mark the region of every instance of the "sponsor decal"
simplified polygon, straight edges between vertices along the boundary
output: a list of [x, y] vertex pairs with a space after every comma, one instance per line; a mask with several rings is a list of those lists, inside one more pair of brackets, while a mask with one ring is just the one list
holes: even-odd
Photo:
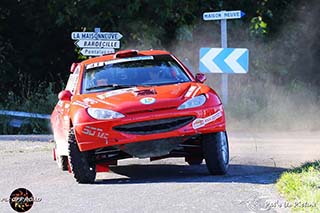
[[90, 104], [90, 105], [98, 103], [99, 102], [91, 98], [86, 98], [83, 100], [86, 104]]
[[146, 97], [141, 99], [140, 98], [140, 102], [143, 104], [147, 105], [152, 104], [156, 102], [156, 99], [152, 97]]
[[88, 104], [80, 101], [76, 101], [71, 104], [76, 105], [84, 108], [88, 108], [90, 106]]
[[88, 135], [93, 137], [97, 137], [103, 139], [105, 139], [107, 144], [108, 142], [108, 133], [103, 132], [103, 130], [102, 129], [90, 126], [85, 126], [83, 130], [82, 129], [82, 133], [85, 135]]
[[204, 126], [205, 126], [205, 122], [204, 119], [199, 118], [195, 120], [194, 120], [192, 124], [193, 128], [196, 129], [200, 128]]
[[126, 93], [129, 93], [134, 92], [139, 90], [135, 87], [133, 88], [128, 88], [116, 90], [106, 92], [106, 93], [101, 94], [97, 96], [99, 99], [103, 99], [113, 96], [122, 94]]
[[191, 86], [185, 95], [185, 97], [190, 97], [193, 91], [195, 90], [196, 86]]
[[216, 112], [216, 113], [205, 118], [198, 118], [192, 122], [192, 127], [195, 129], [201, 128], [202, 127], [209, 123], [210, 123], [216, 120], [221, 117], [222, 117], [222, 113], [223, 112], [220, 111]]
[[110, 104], [109, 102], [99, 99], [96, 100], [100, 103], [107, 104], [107, 105]]
[[63, 101], [59, 100], [57, 104], [61, 107], [63, 106]]
[[106, 65], [125, 62], [135, 61], [148, 60], [152, 60], [155, 58], [152, 56], [141, 56], [139, 57], [135, 57], [125, 58], [117, 59], [109, 61], [106, 61], [105, 64]]
[[191, 86], [185, 95], [186, 98], [187, 96], [187, 98], [192, 96], [193, 98], [196, 94], [200, 89], [200, 87], [196, 86]]
[[86, 65], [86, 69], [90, 69], [100, 67], [102, 67], [106, 65], [119, 63], [133, 61], [148, 60], [152, 60], [155, 58], [152, 56], [139, 56], [141, 57], [136, 57], [126, 58], [111, 60], [110, 61], [98, 62]]
[[67, 84], [66, 89], [67, 90], [71, 91], [71, 93], [74, 93], [74, 91], [76, 87], [78, 81], [79, 75], [79, 74], [75, 72], [79, 72], [80, 68], [79, 65], [75, 70], [73, 74], [70, 74], [70, 76]]
[[195, 97], [200, 89], [202, 88], [200, 87], [198, 87], [193, 94], [192, 97]]
[[90, 69], [104, 66], [106, 64], [103, 62], [98, 62], [94, 63], [86, 65], [86, 69]]

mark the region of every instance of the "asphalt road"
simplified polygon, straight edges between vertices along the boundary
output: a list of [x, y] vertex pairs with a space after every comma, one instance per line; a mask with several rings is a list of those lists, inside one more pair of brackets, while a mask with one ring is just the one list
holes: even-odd
[[29, 212], [153, 212], [289, 212], [289, 209], [284, 207], [286, 201], [278, 194], [274, 184], [283, 171], [293, 166], [297, 166], [304, 162], [320, 159], [320, 132], [253, 133], [229, 132], [229, 139], [231, 159], [231, 163], [227, 176], [209, 176], [205, 164], [198, 166], [188, 166], [183, 159], [175, 158], [150, 162], [146, 160], [130, 159], [120, 161], [120, 165], [108, 173], [99, 173], [95, 184], [89, 185], [80, 185], [75, 182], [71, 174], [59, 170], [53, 160], [51, 151], [53, 144], [47, 142], [52, 136], [0, 136], [0, 212], [14, 212], [6, 200], [14, 189], [23, 187], [29, 189], [35, 198], [41, 198], [41, 202], [35, 202], [33, 206]]

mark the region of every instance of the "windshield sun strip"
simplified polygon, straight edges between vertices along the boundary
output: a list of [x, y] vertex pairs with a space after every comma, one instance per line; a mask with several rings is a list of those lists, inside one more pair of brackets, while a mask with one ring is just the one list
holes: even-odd
[[141, 56], [137, 57], [125, 58], [118, 59], [107, 61], [102, 62], [98, 62], [86, 65], [86, 69], [91, 69], [105, 66], [106, 65], [114, 64], [118, 63], [127, 62], [143, 60], [154, 60], [154, 57], [152, 56]]
[[[132, 61], [133, 62], [141, 60], [141, 57], [145, 58], [144, 62], [145, 61], [149, 61], [153, 63], [152, 61], [169, 61], [173, 63], [169, 65], [174, 65], [186, 75], [184, 79], [180, 79], [179, 81], [169, 82], [161, 82], [147, 83], [141, 82], [137, 84], [133, 84], [129, 86], [138, 87], [150, 87], [167, 85], [174, 84], [178, 84], [188, 82], [191, 80], [190, 77], [180, 65], [180, 64], [171, 57], [167, 55], [157, 55], [155, 56], [150, 56], [132, 57], [128, 62]], [[116, 88], [112, 87], [106, 88], [108, 87], [89, 89], [88, 91], [88, 87], [85, 87], [84, 84], [83, 80], [85, 79], [85, 74], [82, 75], [81, 88], [81, 94], [96, 92], [99, 92], [103, 90], [114, 90], [121, 89], [118, 87]], [[108, 61], [97, 63], [95, 63], [95, 66], [101, 65], [106, 67], [108, 63], [112, 65], [113, 64], [117, 65], [118, 64], [113, 62], [125, 61], [127, 60], [119, 59], [115, 59], [117, 60]], [[90, 72], [94, 69], [92, 68], [101, 69], [101, 67], [94, 67], [85, 70], [87, 71], [84, 72]], [[138, 60], [131, 60], [132, 58], [136, 58]], [[123, 63], [117, 63], [120, 65]], [[123, 85], [121, 84], [117, 84], [121, 86]], [[129, 85], [124, 85], [127, 86]]]

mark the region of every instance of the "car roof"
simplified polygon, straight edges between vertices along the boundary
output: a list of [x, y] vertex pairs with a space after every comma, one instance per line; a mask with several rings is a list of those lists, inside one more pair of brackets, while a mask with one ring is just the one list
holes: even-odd
[[[167, 51], [161, 50], [144, 50], [140, 51], [136, 50], [123, 50], [121, 51], [115, 52], [115, 53], [102, 56], [92, 58], [82, 61], [81, 63], [85, 65], [97, 62], [106, 61], [115, 59], [115, 55], [119, 54], [120, 53], [125, 53], [136, 52], [139, 54], [135, 56], [141, 56], [158, 55], [169, 55], [171, 54]], [[123, 57], [121, 58], [125, 58], [127, 57]], [[131, 57], [133, 56], [128, 56]]]

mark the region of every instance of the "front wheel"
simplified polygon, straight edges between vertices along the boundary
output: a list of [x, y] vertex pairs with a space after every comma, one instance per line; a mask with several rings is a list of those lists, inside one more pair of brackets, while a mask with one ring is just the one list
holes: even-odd
[[95, 179], [96, 175], [96, 171], [95, 164], [89, 162], [90, 154], [87, 152], [81, 152], [76, 141], [73, 128], [71, 129], [69, 133], [69, 157], [71, 169], [74, 175], [74, 177], [78, 183], [93, 183]]
[[229, 153], [228, 140], [226, 132], [216, 132], [218, 133], [213, 133], [205, 135], [204, 135], [202, 143], [203, 151], [204, 156], [207, 167], [209, 171], [212, 175], [225, 175], [229, 166]]

